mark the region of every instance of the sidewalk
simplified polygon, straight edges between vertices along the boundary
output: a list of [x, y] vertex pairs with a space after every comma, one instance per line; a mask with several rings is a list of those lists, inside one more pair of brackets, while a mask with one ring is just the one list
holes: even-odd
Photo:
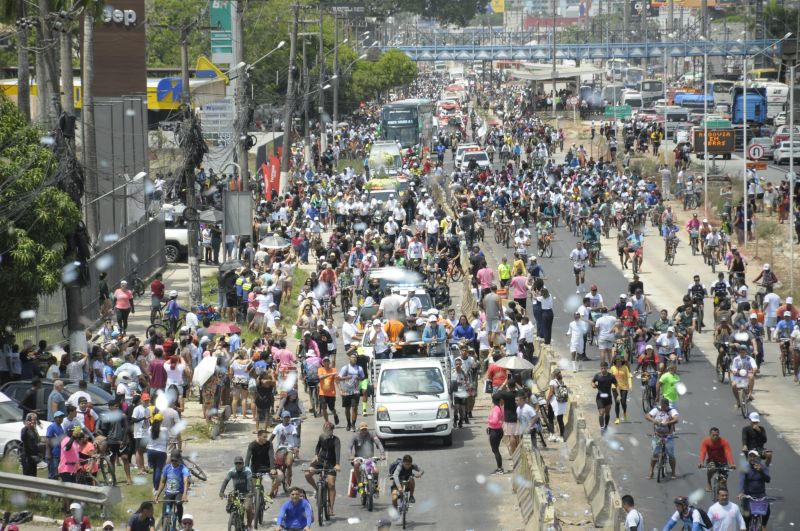
[[[702, 281], [707, 287], [716, 280], [716, 276], [704, 262], [701, 255], [692, 256], [687, 231], [681, 230], [678, 234], [680, 240], [674, 265], [670, 266], [663, 262], [663, 242], [654, 227], [648, 226], [644, 233], [646, 245], [645, 258], [640, 276], [645, 288], [645, 293], [656, 312], [666, 307], [670, 314], [682, 303], [682, 298], [694, 275], [699, 274]], [[765, 343], [764, 348], [765, 363], [756, 381], [753, 407], [762, 415], [766, 414], [778, 433], [768, 435], [772, 438], [784, 438], [796, 453], [800, 453], [800, 426], [795, 415], [794, 402], [785, 398], [798, 394], [798, 386], [790, 378], [782, 376], [778, 361], [779, 351], [777, 343]], [[713, 344], [713, 317], [706, 311], [706, 328], [702, 334], [695, 334], [694, 344], [701, 349], [707, 361], [715, 367], [717, 351]], [[609, 255], [604, 251], [604, 258], [627, 278], [632, 278], [631, 269], [622, 271], [616, 254]], [[690, 210], [684, 213], [681, 207], [672, 202], [674, 212], [678, 213], [677, 225], [683, 227], [687, 218], [691, 216]], [[761, 266], [759, 262], [749, 265], [746, 278], [751, 279], [757, 275]], [[604, 250], [616, 250], [616, 237], [602, 240]], [[716, 383], [721, 387], [729, 385]], [[700, 351], [694, 350], [696, 356]]]

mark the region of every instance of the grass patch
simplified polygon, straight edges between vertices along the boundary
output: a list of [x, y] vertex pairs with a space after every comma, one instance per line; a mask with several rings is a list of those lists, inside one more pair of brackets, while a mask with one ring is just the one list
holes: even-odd
[[192, 438], [197, 442], [203, 442], [212, 440], [208, 422], [200, 420], [190, 425], [184, 430], [182, 435], [183, 439]]
[[340, 158], [336, 168], [339, 173], [348, 167], [352, 167], [355, 171], [359, 171], [363, 170], [363, 160], [361, 159]]

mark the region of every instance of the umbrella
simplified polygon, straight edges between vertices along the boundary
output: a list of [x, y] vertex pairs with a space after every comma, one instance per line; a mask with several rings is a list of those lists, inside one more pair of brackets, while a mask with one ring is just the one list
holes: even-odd
[[214, 209], [210, 210], [206, 210], [199, 213], [198, 220], [205, 223], [218, 223], [223, 221], [223, 214], [221, 211]]
[[224, 273], [230, 271], [234, 271], [245, 266], [244, 262], [237, 260], [229, 260], [220, 265], [219, 268], [220, 273]]
[[511, 370], [531, 370], [535, 368], [533, 364], [523, 358], [516, 356], [508, 356], [501, 359], [495, 363], [496, 366], [504, 368]]
[[207, 333], [212, 334], [219, 334], [240, 333], [241, 331], [240, 327], [234, 323], [216, 322], [209, 326], [206, 330]]
[[291, 246], [291, 242], [285, 238], [275, 235], [270, 235], [259, 241], [259, 246], [268, 249], [274, 249], [278, 250], [287, 248]]
[[201, 361], [195, 368], [193, 372], [193, 384], [202, 387], [215, 372], [217, 363], [217, 356], [208, 356]]

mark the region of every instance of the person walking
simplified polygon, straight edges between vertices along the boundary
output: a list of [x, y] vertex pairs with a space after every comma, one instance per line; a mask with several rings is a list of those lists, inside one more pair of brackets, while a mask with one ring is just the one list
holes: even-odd
[[554, 317], [553, 309], [554, 299], [551, 295], [546, 287], [543, 287], [536, 299], [540, 307], [541, 315], [541, 326], [537, 325], [537, 331], [538, 337], [542, 338], [544, 344], [548, 345], [551, 343], [552, 333], [552, 329]]
[[487, 431], [491, 450], [495, 458], [496, 464], [495, 474], [503, 474], [504, 472], [502, 465], [502, 457], [500, 453], [500, 445], [503, 439], [504, 407], [503, 398], [494, 394], [492, 398], [493, 405], [487, 420]]
[[563, 381], [562, 371], [557, 368], [552, 373], [552, 378], [549, 383], [545, 398], [548, 404], [548, 408], [547, 413], [549, 421], [549, 425], [552, 426], [555, 419], [558, 424], [560, 436], [552, 432], [549, 439], [552, 442], [563, 441], [565, 428], [564, 417], [568, 409], [569, 389]]
[[611, 375], [615, 377], [616, 383], [612, 390], [614, 401], [615, 417], [615, 424], [620, 424], [620, 405], [622, 408], [625, 422], [628, 422], [627, 407], [627, 400], [631, 382], [631, 376], [627, 361], [621, 357], [615, 357], [613, 365], [610, 370]]
[[626, 513], [624, 531], [645, 531], [643, 515], [635, 508], [634, 499], [631, 495], [627, 494], [621, 498], [622, 506]]
[[133, 292], [129, 289], [127, 281], [122, 280], [118, 289], [116, 289], [113, 295], [117, 322], [120, 332], [124, 335], [127, 329], [128, 323], [128, 318], [130, 314], [135, 313], [134, 300]]
[[40, 437], [36, 428], [38, 418], [35, 413], [28, 413], [25, 418], [25, 422], [20, 434], [21, 446], [21, 454], [22, 470], [24, 475], [35, 477], [37, 476], [37, 464], [43, 460], [40, 449]]

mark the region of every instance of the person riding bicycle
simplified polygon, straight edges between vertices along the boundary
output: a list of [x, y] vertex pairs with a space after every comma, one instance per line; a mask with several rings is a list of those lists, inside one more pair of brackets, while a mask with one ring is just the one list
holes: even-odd
[[256, 440], [252, 441], [248, 446], [245, 458], [245, 465], [251, 470], [253, 474], [262, 474], [272, 476], [272, 483], [269, 496], [274, 497], [277, 493], [279, 478], [279, 472], [273, 467], [274, 461], [274, 452], [272, 443], [269, 440], [269, 432], [263, 429], [258, 431]]
[[772, 451], [766, 449], [767, 437], [765, 429], [760, 423], [760, 415], [756, 412], [751, 412], [748, 418], [750, 425], [743, 427], [741, 436], [742, 444], [742, 452], [746, 453], [752, 450], [758, 451], [759, 455], [764, 461], [766, 465], [770, 465], [772, 458]]
[[163, 491], [165, 503], [171, 501], [175, 502], [174, 510], [177, 512], [179, 522], [182, 518], [183, 512], [183, 504], [188, 503], [188, 495], [190, 480], [190, 473], [188, 467], [182, 462], [180, 450], [174, 450], [170, 455], [170, 462], [163, 468], [160, 483], [154, 497], [154, 503], [158, 503], [160, 497]]
[[677, 354], [680, 358], [681, 352], [680, 345], [676, 336], [675, 335], [675, 327], [668, 327], [666, 332], [662, 333], [656, 338], [655, 343], [658, 354], [665, 362], [669, 359], [672, 354]]
[[244, 505], [246, 513], [247, 525], [249, 530], [252, 526], [254, 510], [252, 500], [252, 495], [254, 491], [253, 476], [251, 470], [244, 466], [244, 458], [237, 455], [234, 459], [234, 468], [229, 470], [221, 486], [219, 493], [219, 498], [225, 498], [225, 491], [229, 482], [232, 482], [233, 492], [244, 497]]
[[277, 438], [276, 450], [274, 457], [274, 462], [276, 466], [286, 465], [286, 471], [287, 481], [290, 481], [292, 468], [295, 457], [299, 450], [299, 436], [296, 425], [291, 422], [291, 412], [283, 410], [281, 414], [281, 423], [274, 427], [272, 433], [269, 438], [269, 443]]
[[620, 319], [623, 325], [629, 332], [637, 326], [639, 322], [640, 316], [638, 311], [634, 307], [633, 302], [629, 300], [626, 302], [626, 306], [620, 315]]
[[699, 275], [695, 275], [693, 279], [693, 283], [688, 286], [687, 291], [688, 294], [691, 298], [692, 303], [696, 306], [698, 314], [698, 320], [699, 322], [704, 307], [703, 300], [708, 294], [706, 287], [701, 283]]
[[[735, 469], [736, 467], [730, 444], [726, 439], [720, 436], [720, 430], [716, 427], [712, 427], [709, 432], [709, 436], [705, 438], [701, 441], [699, 455], [698, 468], [702, 468], [705, 465], [712, 465], [716, 467], [721, 467], [726, 466], [731, 469]], [[706, 492], [712, 492], [711, 479], [716, 471], [710, 467], [707, 473], [707, 481]]]
[[290, 499], [283, 504], [280, 509], [276, 524], [276, 531], [309, 531], [314, 523], [314, 516], [312, 507], [310, 503], [305, 497], [305, 492], [299, 487], [295, 486], [290, 489]]
[[669, 400], [665, 398], [661, 398], [659, 406], [652, 409], [645, 415], [645, 419], [653, 424], [654, 428], [654, 434], [652, 440], [652, 456], [650, 462], [650, 468], [649, 479], [653, 479], [654, 471], [660, 450], [659, 443], [663, 439], [672, 474], [672, 479], [676, 479], [676, 460], [674, 450], [674, 441], [673, 437], [675, 429], [675, 425], [679, 422], [679, 415], [677, 410], [671, 407]]
[[[771, 478], [768, 466], [762, 462], [758, 450], [751, 450], [747, 452], [747, 457], [748, 467], [741, 472], [739, 485], [740, 491], [739, 497], [742, 502], [742, 512], [749, 529], [750, 521], [752, 517], [750, 509], [750, 498], [761, 499], [766, 497], [766, 483], [770, 482]], [[768, 502], [766, 513], [762, 517], [762, 529], [766, 529], [767, 524], [770, 516], [770, 507]]]
[[730, 385], [737, 404], [737, 409], [741, 407], [738, 389], [740, 385], [746, 384], [746, 399], [752, 402], [752, 394], [753, 390], [755, 373], [758, 369], [754, 358], [749, 355], [747, 348], [741, 345], [736, 345], [736, 355], [731, 362], [730, 367]]
[[729, 279], [730, 284], [734, 286], [744, 284], [744, 278], [746, 265], [746, 261], [735, 246], [731, 248], [731, 257], [728, 265]]
[[705, 236], [704, 243], [704, 251], [708, 257], [715, 256], [719, 263], [719, 252], [724, 238], [717, 227], [712, 227], [711, 231]]
[[545, 216], [540, 218], [535, 227], [538, 242], [538, 248], [543, 248], [545, 239], [552, 235], [553, 231], [553, 226], [550, 220], [550, 218]]
[[181, 311], [186, 312], [186, 310], [180, 307], [177, 301], [178, 293], [175, 289], [169, 292], [169, 300], [166, 305], [165, 314], [169, 323], [169, 331], [173, 333], [177, 332], [177, 326]]
[[719, 306], [720, 302], [730, 297], [731, 295], [731, 285], [725, 280], [723, 272], [718, 272], [718, 280], [711, 286], [711, 292], [714, 297], [714, 307]]
[[674, 220], [670, 220], [669, 222], [665, 224], [662, 230], [662, 236], [665, 241], [665, 260], [666, 262], [670, 251], [669, 251], [671, 246], [677, 247], [678, 242], [677, 235], [680, 229], [674, 222]]
[[402, 459], [397, 461], [391, 466], [389, 471], [392, 479], [391, 491], [392, 497], [392, 504], [396, 510], [398, 506], [398, 499], [401, 494], [400, 490], [403, 482], [407, 482], [406, 488], [409, 492], [409, 503], [415, 503], [414, 490], [415, 492], [415, 478], [421, 478], [424, 472], [418, 465], [414, 464], [411, 455], [405, 454]]
[[752, 312], [749, 316], [749, 322], [746, 327], [746, 330], [755, 346], [755, 356], [754, 356], [758, 366], [760, 367], [763, 362], [764, 358], [763, 342], [764, 338], [764, 326], [758, 322], [758, 314]]
[[649, 378], [647, 380], [648, 385], [655, 388], [657, 375], [662, 372], [663, 366], [662, 360], [660, 358], [655, 352], [653, 345], [647, 345], [643, 354], [639, 356], [637, 360], [638, 364], [637, 370], [641, 371], [642, 374], [649, 374]]
[[699, 240], [701, 224], [697, 213], [694, 213], [692, 218], [686, 223], [685, 228], [689, 233], [692, 240]]
[[[380, 440], [376, 434], [370, 432], [367, 422], [361, 422], [356, 433], [353, 435], [349, 449], [349, 453], [354, 477], [358, 480], [360, 471], [361, 461], [355, 459], [360, 458], [361, 460], [374, 459], [376, 449], [379, 451], [381, 460], [385, 458], [385, 450]], [[373, 476], [375, 480], [375, 486], [379, 484], [378, 479], [379, 469], [373, 462]]]
[[323, 429], [315, 448], [315, 456], [309, 464], [308, 468], [305, 474], [306, 481], [316, 490], [317, 486], [314, 478], [315, 474], [321, 470], [326, 474], [326, 479], [328, 495], [328, 511], [330, 516], [334, 517], [334, 505], [336, 497], [335, 480], [340, 467], [341, 442], [338, 436], [334, 435], [334, 426], [330, 421], [323, 423]]
[[669, 318], [667, 309], [662, 309], [659, 313], [659, 318], [654, 321], [652, 325], [652, 329], [660, 334], [665, 333], [667, 329], [673, 326], [673, 322]]
[[627, 247], [625, 264], [626, 266], [632, 252], [634, 255], [634, 259], [635, 261], [638, 257], [640, 264], [642, 260], [643, 246], [643, 235], [638, 227], [634, 229], [633, 235], [631, 233], [626, 239]]
[[687, 497], [683, 496], [679, 496], [674, 499], [675, 511], [661, 531], [668, 531], [680, 523], [685, 531], [701, 531], [705, 528], [703, 524], [703, 520], [698, 510], [690, 505]]
[[762, 270], [759, 274], [753, 281], [756, 285], [760, 282], [764, 287], [773, 287], [778, 281], [778, 279], [774, 272], [771, 269], [770, 264], [765, 263]]

